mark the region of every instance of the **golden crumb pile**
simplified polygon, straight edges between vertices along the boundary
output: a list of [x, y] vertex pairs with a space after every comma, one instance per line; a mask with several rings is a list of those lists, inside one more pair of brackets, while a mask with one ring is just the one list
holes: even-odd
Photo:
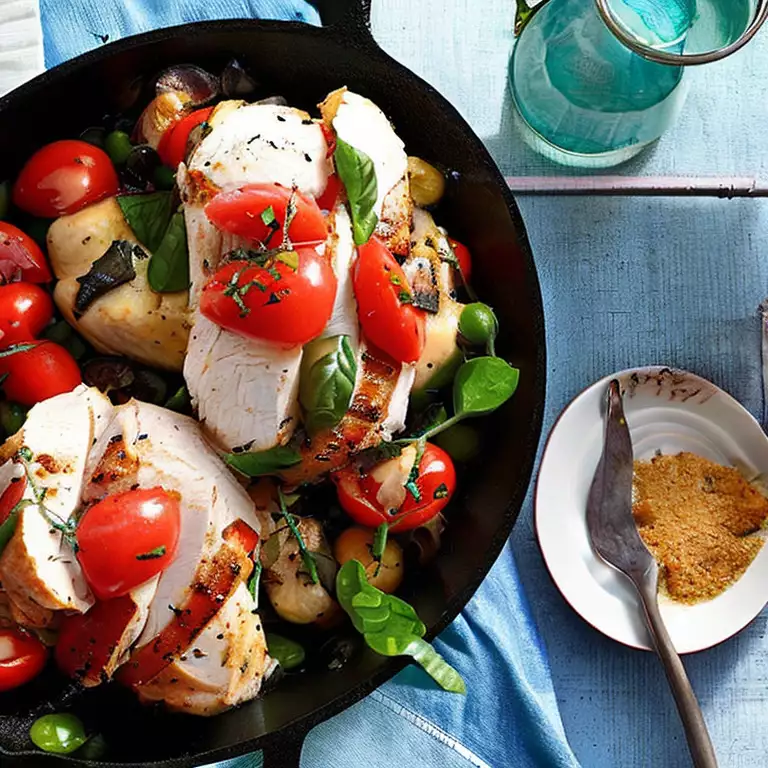
[[662, 585], [672, 599], [689, 603], [713, 598], [741, 576], [763, 545], [763, 538], [746, 536], [759, 530], [768, 516], [768, 500], [747, 482], [736, 469], [719, 465], [692, 453], [681, 453], [675, 456], [659, 454], [650, 461], [636, 461], [634, 465], [634, 495], [633, 512], [641, 536], [662, 567]]

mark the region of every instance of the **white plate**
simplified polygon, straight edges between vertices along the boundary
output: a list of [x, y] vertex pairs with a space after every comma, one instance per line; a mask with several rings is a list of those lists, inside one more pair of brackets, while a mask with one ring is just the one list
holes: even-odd
[[[605, 393], [610, 379], [619, 378], [625, 393], [624, 406], [633, 442], [635, 458], [648, 460], [658, 449], [667, 455], [689, 450], [724, 465], [737, 466], [749, 480], [768, 471], [768, 439], [757, 421], [733, 398], [710, 382], [690, 373], [661, 367], [648, 367], [621, 372], [597, 382], [574, 399], [558, 419], [548, 439], [538, 476], [535, 501], [535, 524], [539, 544], [550, 574], [566, 600], [583, 618], [602, 633], [630, 647], [650, 650], [650, 641], [642, 617], [639, 601], [629, 580], [595, 556], [590, 544], [586, 523], [586, 498], [603, 447]], [[690, 653], [710, 647], [736, 634], [758, 615], [768, 600], [768, 543], [737, 582], [713, 600], [689, 606], [660, 598], [662, 615], [678, 653]]]

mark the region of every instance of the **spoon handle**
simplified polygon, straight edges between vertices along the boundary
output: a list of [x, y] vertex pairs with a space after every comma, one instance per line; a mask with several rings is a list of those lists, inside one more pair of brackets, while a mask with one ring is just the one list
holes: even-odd
[[642, 601], [648, 626], [656, 652], [663, 664], [684, 729], [689, 748], [695, 768], [717, 768], [718, 763], [705, 721], [682, 662], [673, 645], [658, 608], [656, 578], [650, 579], [645, 578], [636, 585]]

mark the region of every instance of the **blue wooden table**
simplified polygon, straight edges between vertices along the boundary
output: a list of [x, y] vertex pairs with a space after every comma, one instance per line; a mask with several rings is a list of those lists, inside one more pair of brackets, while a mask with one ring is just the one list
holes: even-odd
[[[768, 293], [768, 202], [758, 200], [554, 198], [522, 198], [520, 202], [538, 267], [545, 301], [549, 363], [548, 402], [544, 433], [567, 402], [590, 382], [613, 371], [635, 365], [660, 362], [689, 368], [724, 387], [762, 419], [758, 304]], [[598, 634], [569, 609], [549, 579], [534, 539], [530, 499], [513, 536], [523, 580], [551, 658], [554, 683], [569, 741], [585, 768], [681, 768], [690, 764], [684, 740], [661, 670], [653, 656], [621, 647]], [[374, 34], [385, 49], [440, 90], [460, 110], [488, 146], [505, 175], [541, 175], [561, 172], [523, 147], [513, 130], [506, 78], [514, 10], [512, 0], [379, 0], [374, 9]], [[620, 171], [640, 175], [747, 175], [768, 178], [768, 127], [764, 78], [768, 65], [768, 32], [763, 31], [747, 49], [720, 63], [691, 73], [691, 92], [680, 123], [650, 151]], [[768, 763], [768, 613], [764, 612], [748, 629], [719, 647], [687, 658], [686, 664], [703, 707], [723, 768], [764, 768]]]

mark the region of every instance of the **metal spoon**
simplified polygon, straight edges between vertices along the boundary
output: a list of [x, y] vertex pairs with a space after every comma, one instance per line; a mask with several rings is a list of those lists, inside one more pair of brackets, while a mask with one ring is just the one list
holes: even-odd
[[641, 598], [646, 622], [656, 652], [663, 664], [683, 725], [694, 766], [698, 768], [717, 768], [717, 760], [702, 713], [681, 660], [673, 645], [661, 616], [657, 602], [658, 565], [639, 535], [632, 512], [633, 454], [631, 439], [623, 410], [620, 383], [615, 378], [609, 384], [604, 448], [590, 490], [587, 505], [587, 523], [592, 546], [600, 557], [631, 580]]

